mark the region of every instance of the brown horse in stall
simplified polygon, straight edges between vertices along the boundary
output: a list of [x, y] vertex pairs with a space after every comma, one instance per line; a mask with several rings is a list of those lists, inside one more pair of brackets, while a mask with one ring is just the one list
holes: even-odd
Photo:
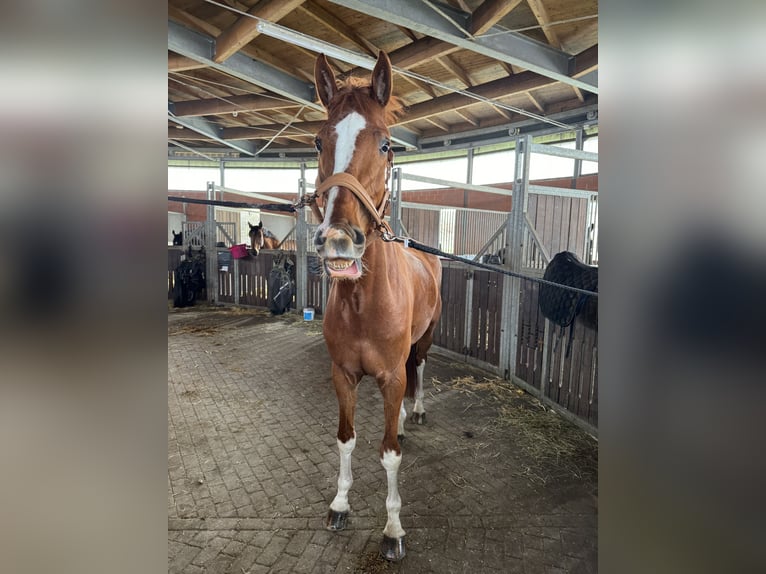
[[261, 249], [277, 249], [279, 245], [279, 241], [277, 237], [273, 235], [270, 231], [264, 229], [262, 222], [255, 226], [248, 222], [249, 228], [249, 235], [251, 242], [251, 251], [257, 256]]
[[415, 398], [413, 421], [421, 425], [425, 419], [423, 404], [423, 374], [427, 352], [431, 345], [434, 328], [441, 311], [441, 265], [437, 258], [382, 239], [389, 227], [383, 219], [388, 197], [387, 180], [393, 157], [388, 126], [401, 108], [392, 93], [392, 70], [389, 58], [381, 51], [369, 83], [353, 79], [339, 87], [324, 55], [320, 55], [315, 66], [315, 81], [320, 99], [329, 117], [314, 141], [319, 152], [316, 196], [325, 211], [313, 240], [332, 283], [323, 320], [324, 337], [332, 362], [332, 378], [339, 405], [338, 447], [340, 454], [338, 489], [327, 516], [327, 529], [338, 530], [345, 528], [349, 511], [348, 493], [352, 483], [351, 456], [356, 440], [354, 417], [358, 383], [365, 374], [375, 378], [384, 399], [385, 430], [380, 449], [381, 462], [387, 473], [387, 520], [380, 552], [385, 559], [397, 561], [405, 555], [404, 533], [399, 516], [401, 501], [398, 491], [398, 471], [401, 461], [400, 441], [404, 432], [404, 395]]

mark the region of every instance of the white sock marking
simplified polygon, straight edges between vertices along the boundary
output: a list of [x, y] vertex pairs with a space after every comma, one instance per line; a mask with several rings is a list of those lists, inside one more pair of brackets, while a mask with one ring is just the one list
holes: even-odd
[[394, 451], [385, 451], [381, 462], [387, 474], [388, 492], [386, 500], [386, 507], [388, 516], [386, 525], [383, 532], [387, 536], [393, 538], [400, 538], [406, 534], [402, 527], [399, 516], [401, 508], [401, 500], [398, 490], [398, 472], [401, 462], [401, 454], [397, 455]]
[[423, 404], [424, 393], [423, 388], [423, 375], [425, 367], [425, 359], [416, 367], [417, 377], [417, 383], [415, 391], [415, 402], [413, 412], [421, 414], [425, 412]]
[[351, 455], [355, 447], [356, 438], [355, 435], [349, 441], [342, 443], [339, 439], [337, 442], [340, 455], [340, 467], [338, 479], [338, 490], [336, 496], [329, 507], [334, 511], [339, 512], [349, 512], [348, 493], [353, 483], [353, 478], [351, 468]]

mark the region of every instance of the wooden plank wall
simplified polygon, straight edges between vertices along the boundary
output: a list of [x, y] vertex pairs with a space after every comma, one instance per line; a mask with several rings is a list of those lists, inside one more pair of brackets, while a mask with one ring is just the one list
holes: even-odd
[[586, 234], [587, 199], [546, 195], [533, 193], [529, 193], [528, 206], [528, 215], [543, 243], [551, 256], [562, 251], [570, 251], [574, 253], [583, 261], [585, 256], [584, 249]]
[[[538, 303], [539, 284], [523, 280], [518, 335], [516, 375], [532, 386], [541, 390], [543, 394], [570, 412], [594, 426], [598, 427], [598, 375], [597, 368], [598, 344], [597, 332], [576, 321], [570, 355], [565, 357], [569, 332], [569, 327], [562, 332], [560, 327], [549, 324], [549, 341], [544, 346], [545, 320], [539, 310]], [[542, 376], [545, 365], [546, 375]]]
[[470, 211], [457, 209], [456, 217], [454, 254], [477, 254], [499, 227], [505, 224], [508, 214], [504, 213]]
[[466, 348], [465, 335], [467, 276], [467, 272], [464, 265], [447, 260], [442, 260], [442, 272], [441, 295], [443, 304], [441, 317], [437, 323], [434, 333], [434, 344], [438, 346], [463, 355]]
[[494, 366], [499, 366], [500, 342], [502, 311], [502, 292], [504, 275], [496, 272], [477, 269], [471, 271], [473, 284], [472, 313], [470, 340], [467, 346], [469, 355], [479, 360]]
[[321, 315], [323, 311], [322, 306], [322, 275], [316, 275], [311, 273], [307, 273], [307, 306], [315, 308], [315, 315]]
[[404, 207], [402, 210], [402, 222], [410, 237], [415, 240], [430, 246], [438, 246], [439, 242], [439, 226], [440, 214], [439, 210], [410, 208]]

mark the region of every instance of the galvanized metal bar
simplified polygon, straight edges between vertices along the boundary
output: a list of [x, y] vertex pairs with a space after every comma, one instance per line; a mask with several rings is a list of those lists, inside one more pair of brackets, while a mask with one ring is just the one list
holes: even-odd
[[598, 193], [593, 191], [577, 190], [549, 186], [533, 185], [528, 185], [527, 191], [530, 193], [534, 193], [542, 195], [549, 195], [561, 197], [568, 197], [585, 199], [589, 199], [594, 196], [598, 196]]
[[[308, 297], [308, 266], [307, 245], [308, 227], [306, 209], [298, 209], [297, 214], [295, 233], [296, 239], [296, 306], [299, 313], [302, 313], [302, 309], [307, 305]], [[298, 196], [300, 200], [306, 194], [306, 185], [305, 174], [306, 166], [305, 162], [301, 162], [300, 169], [300, 178], [298, 184]]]
[[547, 155], [572, 159], [589, 161], [598, 163], [598, 153], [581, 150], [564, 148], [562, 147], [549, 144], [541, 144], [531, 143], [531, 152]]
[[498, 228], [484, 245], [480, 249], [476, 255], [473, 260], [477, 261], [480, 257], [489, 247], [506, 228], [507, 224], [507, 220]]
[[[420, 2], [412, 2], [408, 0], [330, 0], [332, 2], [418, 32], [484, 55], [534, 72], [594, 93], [599, 93], [596, 83], [590, 75], [586, 81], [581, 78], [574, 78], [569, 75], [570, 67], [574, 61], [572, 56], [551, 46], [535, 40], [523, 34], [513, 32], [494, 26], [480, 36], [469, 36], [455, 28], [454, 24], [441, 16]], [[470, 15], [442, 4], [440, 8], [449, 12], [450, 16], [466, 28]]]
[[168, 20], [168, 49], [247, 82], [255, 84], [307, 106], [316, 111], [321, 111], [323, 106], [315, 101], [315, 90], [313, 84], [302, 81], [266, 63], [256, 61], [240, 52], [233, 54], [224, 62], [218, 63], [213, 59], [215, 39], [202, 33], [190, 30], [181, 25]]
[[463, 337], [464, 345], [463, 354], [473, 356], [471, 355], [473, 339], [472, 334], [473, 306], [474, 273], [471, 269], [466, 269], [465, 274], [466, 287], [465, 306], [465, 321]]
[[[441, 210], [449, 206], [414, 202], [402, 202], [400, 207], [415, 209], [437, 210]], [[504, 211], [486, 209], [454, 207], [453, 209], [458, 211], [482, 213], [496, 213], [498, 214], [509, 213]]]
[[[402, 179], [421, 182], [428, 183], [461, 189], [491, 193], [508, 196], [512, 196], [512, 191], [505, 189], [495, 187], [470, 184], [428, 177], [402, 173]], [[412, 192], [425, 191], [427, 190], [411, 190]]]
[[530, 234], [534, 240], [538, 248], [542, 254], [545, 260], [546, 264], [550, 262], [551, 258], [541, 239], [537, 233], [531, 221], [530, 221], [527, 213], [524, 213], [524, 219], [525, 223]]
[[[208, 301], [218, 305], [219, 299], [218, 287], [219, 287], [217, 248], [215, 246], [215, 235], [216, 231], [215, 222], [215, 207], [209, 204], [206, 209], [205, 236], [205, 245], [207, 276], [206, 286], [208, 291]], [[215, 196], [215, 185], [212, 181], [207, 183], [207, 200], [214, 200]]]
[[217, 191], [238, 194], [259, 199], [268, 200], [274, 203], [285, 204], [292, 204], [293, 201], [270, 195], [255, 192], [243, 191], [231, 188], [225, 187], [221, 185], [216, 185], [215, 188]]
[[[575, 140], [576, 150], [583, 151], [584, 138], [583, 137], [583, 128], [576, 129], [576, 138]], [[580, 177], [582, 173], [582, 159], [576, 158], [574, 164], [574, 169], [573, 176], [575, 179]]]
[[391, 224], [392, 230], [395, 235], [401, 235], [402, 229], [402, 224], [401, 219], [402, 211], [401, 185], [402, 177], [402, 171], [400, 167], [395, 167], [392, 174], [391, 191]]

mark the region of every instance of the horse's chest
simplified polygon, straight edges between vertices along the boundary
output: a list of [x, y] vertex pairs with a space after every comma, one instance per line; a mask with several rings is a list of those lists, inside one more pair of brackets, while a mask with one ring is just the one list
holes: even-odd
[[383, 321], [372, 323], [354, 320], [343, 320], [337, 316], [334, 320], [328, 315], [325, 319], [324, 332], [328, 351], [334, 363], [351, 372], [362, 372], [370, 374], [392, 369], [404, 359], [410, 345], [409, 329]]

